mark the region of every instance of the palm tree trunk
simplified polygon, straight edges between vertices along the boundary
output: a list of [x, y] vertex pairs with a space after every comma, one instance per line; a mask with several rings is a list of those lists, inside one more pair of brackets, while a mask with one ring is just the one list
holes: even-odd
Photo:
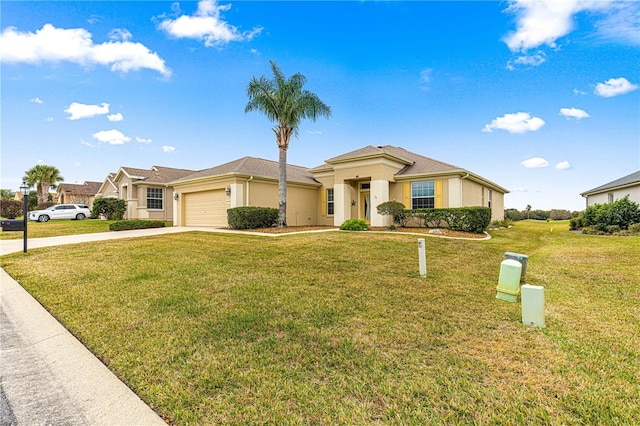
[[42, 180], [38, 188], [38, 204], [42, 204], [48, 201], [48, 195], [50, 184], [51, 183], [46, 180]]
[[286, 169], [287, 161], [287, 146], [285, 145], [279, 144], [279, 173], [278, 196], [279, 210], [278, 223], [278, 227], [287, 227], [286, 220], [286, 210], [287, 188], [287, 173]]

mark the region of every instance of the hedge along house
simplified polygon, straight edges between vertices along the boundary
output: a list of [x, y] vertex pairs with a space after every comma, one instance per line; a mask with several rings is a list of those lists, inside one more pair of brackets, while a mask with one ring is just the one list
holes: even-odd
[[125, 219], [143, 219], [173, 221], [173, 205], [172, 198], [174, 191], [169, 182], [194, 173], [193, 170], [180, 169], [158, 166], [154, 166], [149, 170], [126, 167], [122, 167], [115, 173], [110, 173], [102, 184], [97, 196], [102, 197], [120, 198], [126, 202]]
[[[288, 189], [287, 206], [287, 223], [291, 226], [318, 225], [339, 226], [346, 220], [355, 218], [364, 220], [372, 226], [389, 226], [391, 217], [379, 215], [376, 208], [381, 203], [392, 200], [401, 202], [408, 208], [425, 208], [487, 206], [492, 209], [492, 220], [504, 219], [504, 195], [509, 191], [464, 169], [407, 151], [401, 147], [388, 146], [370, 146], [326, 160], [325, 164], [311, 169], [291, 165], [287, 166]], [[250, 157], [244, 158], [198, 172], [172, 182], [174, 190], [174, 225], [227, 227], [226, 209], [235, 207], [252, 206], [277, 208], [278, 162]]]

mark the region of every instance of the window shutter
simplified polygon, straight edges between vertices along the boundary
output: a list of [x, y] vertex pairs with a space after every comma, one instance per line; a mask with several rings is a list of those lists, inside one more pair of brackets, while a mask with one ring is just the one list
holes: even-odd
[[326, 216], [327, 214], [327, 190], [325, 189], [324, 188], [321, 192], [321, 214], [322, 216]]
[[435, 207], [438, 208], [442, 208], [443, 206], [443, 181], [441, 180], [436, 180], [435, 183]]
[[412, 208], [411, 203], [411, 186], [410, 182], [405, 182], [403, 185], [403, 205], [404, 203], [406, 209], [410, 209]]

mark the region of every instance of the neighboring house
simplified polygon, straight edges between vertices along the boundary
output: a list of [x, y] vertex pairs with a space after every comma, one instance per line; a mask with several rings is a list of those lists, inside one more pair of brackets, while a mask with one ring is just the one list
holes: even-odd
[[119, 198], [125, 200], [126, 204], [125, 219], [144, 219], [173, 221], [173, 210], [172, 199], [174, 190], [170, 182], [194, 173], [196, 171], [157, 166], [153, 166], [150, 170], [125, 167], [121, 167], [118, 172], [109, 174], [99, 189], [98, 196], [103, 197]]
[[[326, 160], [325, 164], [311, 169], [291, 165], [287, 166], [288, 189], [287, 206], [287, 224], [291, 226], [314, 225], [340, 226], [345, 220], [356, 218], [363, 219], [373, 226], [388, 226], [392, 218], [377, 214], [376, 206], [384, 202], [393, 200], [401, 202], [408, 208], [423, 208], [485, 206], [492, 208], [492, 220], [502, 219], [504, 215], [504, 196], [508, 190], [468, 170], [413, 153], [400, 147], [388, 146], [370, 146]], [[186, 176], [172, 182], [174, 190], [174, 226], [202, 226], [227, 227], [226, 209], [243, 206], [278, 207], [278, 162], [249, 157], [240, 159]]]
[[55, 198], [57, 204], [84, 204], [91, 208], [94, 199], [102, 184], [101, 182], [96, 182], [86, 181], [82, 184], [74, 184], [60, 183], [57, 187]]
[[640, 204], [640, 170], [633, 173], [582, 193], [580, 195], [586, 198], [586, 203], [587, 207], [597, 204], [613, 203], [615, 201], [628, 195], [630, 200]]

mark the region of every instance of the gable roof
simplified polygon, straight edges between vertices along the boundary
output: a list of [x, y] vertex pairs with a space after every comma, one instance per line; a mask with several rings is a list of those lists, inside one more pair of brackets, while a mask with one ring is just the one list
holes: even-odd
[[155, 183], [164, 184], [194, 173], [194, 170], [180, 169], [158, 166], [152, 166], [150, 170], [127, 167], [121, 167], [119, 171], [114, 179], [117, 180], [118, 175], [122, 173], [126, 174], [131, 179], [139, 181], [143, 181], [146, 183]]
[[369, 146], [326, 160], [325, 165], [315, 168], [319, 169], [334, 164], [362, 159], [377, 157], [387, 157], [405, 165], [405, 167], [398, 171], [395, 175], [408, 175], [440, 172], [458, 170], [462, 170], [460, 167], [446, 163], [414, 153], [402, 148], [389, 145], [381, 146]]
[[584, 192], [579, 195], [586, 196], [591, 195], [610, 190], [627, 187], [629, 186], [640, 185], [640, 170], [605, 184]]
[[102, 182], [85, 181], [83, 184], [78, 184], [60, 183], [58, 186], [58, 192], [63, 191], [70, 194], [91, 195], [96, 195], [102, 186]]
[[[242, 158], [217, 166], [199, 171], [175, 180], [175, 183], [196, 179], [205, 178], [214, 176], [235, 174], [251, 176], [257, 176], [278, 179], [279, 175], [279, 162], [247, 156]], [[318, 183], [307, 168], [295, 165], [287, 164], [287, 180], [292, 181], [306, 183]]]

